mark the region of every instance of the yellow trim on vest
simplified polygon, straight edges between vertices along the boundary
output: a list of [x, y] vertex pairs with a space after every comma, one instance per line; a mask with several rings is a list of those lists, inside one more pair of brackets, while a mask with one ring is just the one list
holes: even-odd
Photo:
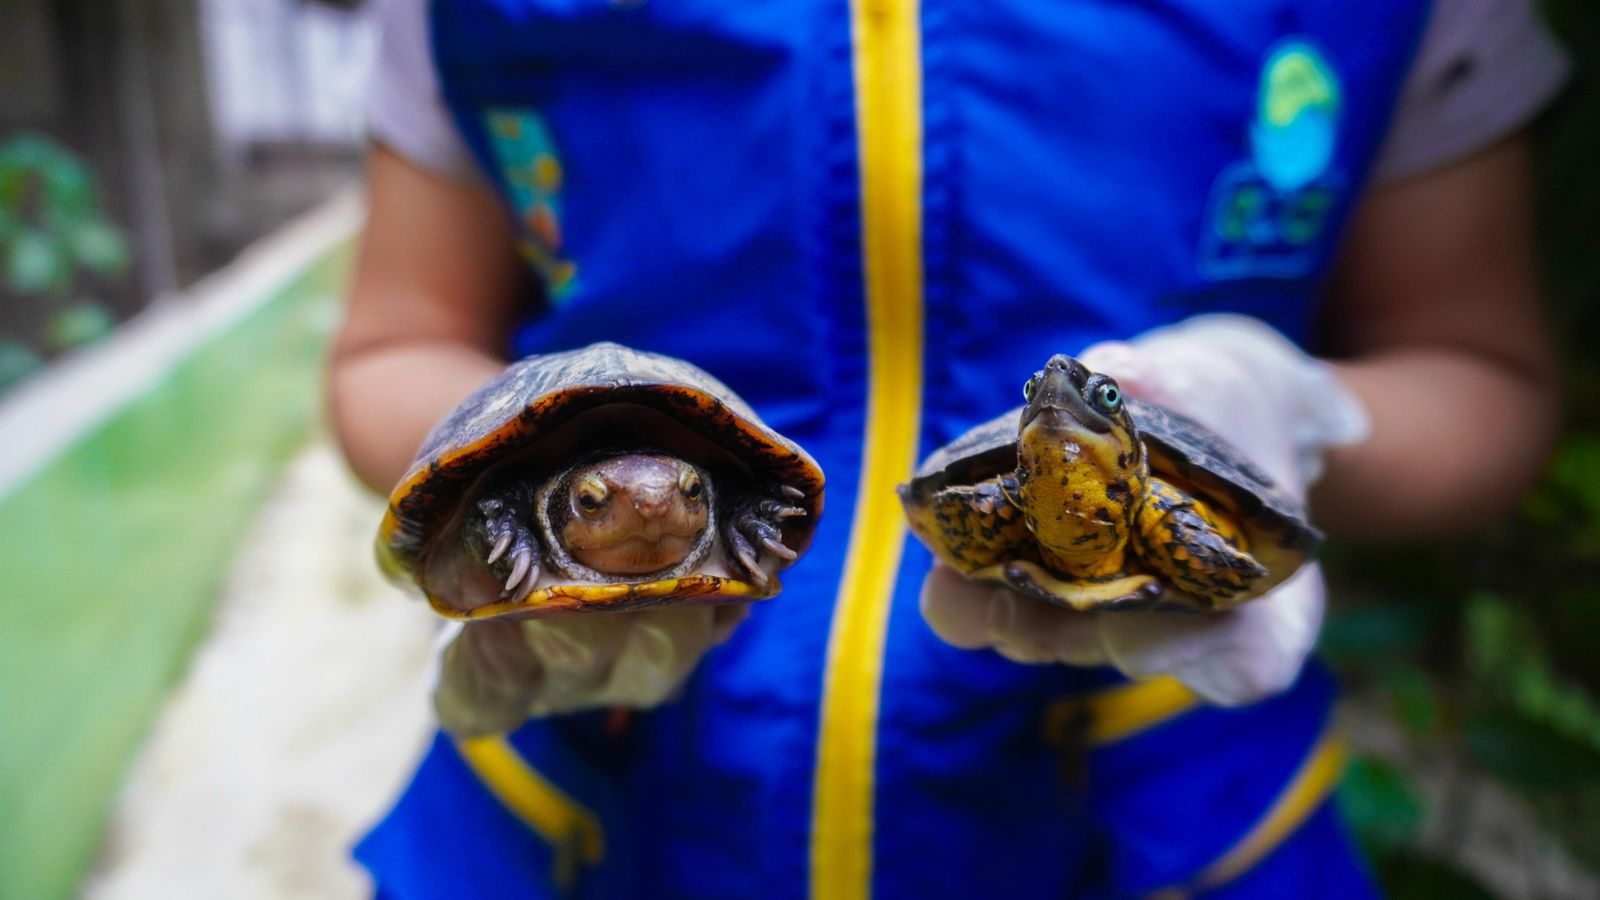
[[922, 355], [921, 156], [922, 133], [919, 11], [916, 0], [851, 0], [870, 376], [861, 474], [848, 554], [843, 569], [829, 642], [820, 720], [811, 841], [811, 896], [843, 900], [868, 897], [871, 891], [876, 741], [884, 651], [891, 600], [906, 535], [905, 521], [893, 489], [914, 471], [919, 427]]
[[498, 800], [552, 847], [555, 857], [555, 882], [564, 889], [575, 883], [579, 863], [591, 867], [604, 858], [604, 834], [598, 816], [545, 778], [526, 761], [503, 736], [487, 736], [456, 740], [456, 746], [465, 762]]
[[1083, 696], [1076, 696], [1053, 704], [1046, 709], [1044, 723], [1046, 738], [1058, 744], [1069, 740], [1080, 726], [1084, 729], [1086, 739], [1090, 745], [1105, 745], [1126, 739], [1172, 719], [1197, 707], [1202, 701], [1179, 681], [1168, 676], [1121, 684]]
[[1347, 754], [1343, 738], [1330, 726], [1319, 739], [1299, 769], [1267, 812], [1235, 845], [1204, 870], [1193, 882], [1193, 890], [1208, 890], [1228, 883], [1246, 872], [1278, 847], [1316, 811], [1337, 785], [1345, 767]]

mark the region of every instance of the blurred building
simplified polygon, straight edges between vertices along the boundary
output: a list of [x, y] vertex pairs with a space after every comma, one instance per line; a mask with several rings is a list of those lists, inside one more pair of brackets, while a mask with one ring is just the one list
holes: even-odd
[[373, 43], [370, 14], [357, 3], [321, 3], [308, 0], [4, 0], [6, 26], [0, 30], [0, 142], [29, 131], [43, 134], [81, 157], [96, 176], [108, 220], [123, 231], [131, 250], [132, 269], [99, 297], [119, 320], [230, 259], [240, 247], [348, 182], [356, 174], [361, 138], [359, 94]]

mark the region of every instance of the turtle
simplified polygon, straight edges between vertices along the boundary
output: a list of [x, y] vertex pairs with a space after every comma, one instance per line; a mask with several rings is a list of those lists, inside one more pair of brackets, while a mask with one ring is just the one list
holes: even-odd
[[688, 361], [598, 342], [583, 348], [526, 357], [480, 388], [433, 429], [389, 499], [376, 541], [380, 566], [396, 580], [419, 587], [435, 611], [448, 618], [468, 622], [635, 608], [671, 602], [719, 602], [766, 599], [782, 590], [777, 574], [807, 548], [823, 506], [824, 473], [803, 449], [768, 426], [727, 386]]
[[1198, 423], [1168, 408], [1125, 395], [1113, 377], [1092, 371], [1070, 355], [1055, 355], [1024, 383], [1024, 406], [977, 426], [931, 454], [899, 492], [912, 532], [945, 562], [973, 579], [1005, 585], [1033, 598], [1077, 611], [1140, 609], [1228, 610], [1279, 585], [1313, 554], [1322, 539], [1299, 502], [1227, 442]]

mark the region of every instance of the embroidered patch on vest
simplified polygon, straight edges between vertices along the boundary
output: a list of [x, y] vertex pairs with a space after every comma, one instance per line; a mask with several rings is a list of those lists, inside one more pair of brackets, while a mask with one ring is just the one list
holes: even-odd
[[1305, 39], [1290, 39], [1273, 46], [1262, 69], [1254, 120], [1249, 129], [1250, 157], [1227, 166], [1214, 182], [1203, 225], [1199, 261], [1201, 273], [1214, 280], [1259, 277], [1293, 278], [1307, 274], [1345, 178], [1334, 160], [1343, 101], [1340, 81], [1322, 53]]
[[560, 255], [562, 244], [561, 218], [563, 170], [552, 136], [541, 117], [531, 111], [496, 109], [485, 113], [485, 124], [508, 195], [514, 205], [520, 229], [518, 248], [524, 259], [544, 280], [549, 300], [557, 303], [571, 291], [577, 275], [577, 265]]

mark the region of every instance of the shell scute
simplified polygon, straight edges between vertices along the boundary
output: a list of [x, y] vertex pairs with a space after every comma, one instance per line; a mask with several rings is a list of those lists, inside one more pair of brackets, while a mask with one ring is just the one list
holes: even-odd
[[511, 464], [551, 474], [576, 457], [613, 447], [659, 449], [716, 469], [732, 483], [789, 485], [804, 495], [794, 502], [808, 514], [781, 522], [785, 546], [803, 553], [822, 509], [824, 482], [822, 471], [803, 449], [765, 424], [747, 403], [717, 378], [686, 361], [603, 342], [575, 350], [530, 357], [513, 364], [469, 397], [428, 434], [411, 468], [392, 493], [376, 542], [381, 567], [398, 580], [415, 582], [442, 615], [473, 621], [502, 616], [532, 616], [587, 609], [626, 609], [666, 602], [748, 600], [775, 595], [782, 586], [775, 576], [765, 586], [751, 584], [722, 571], [665, 579], [600, 584], [542, 583], [519, 603], [478, 603], [465, 610], [427, 585], [430, 554], [442, 535], [453, 528], [485, 478]]
[[[1214, 603], [1188, 594], [1154, 576], [1160, 567], [1142, 565], [1135, 554], [1122, 570], [1103, 577], [1066, 578], [1041, 564], [1031, 534], [1009, 543], [1010, 560], [996, 560], [992, 554], [973, 556], [971, 528], [947, 508], [953, 492], [1018, 472], [1018, 430], [1024, 408], [1019, 407], [976, 426], [929, 455], [900, 494], [914, 533], [940, 557], [972, 578], [1002, 584], [1032, 597], [1074, 610], [1127, 609], [1214, 609]], [[1287, 578], [1314, 552], [1322, 536], [1308, 521], [1303, 506], [1236, 448], [1194, 420], [1154, 403], [1128, 397], [1127, 408], [1147, 455], [1152, 483], [1136, 486], [1115, 480], [1107, 490], [1141, 491], [1136, 501], [1172, 505], [1171, 496], [1193, 496], [1200, 506], [1227, 517], [1243, 545], [1267, 573], [1249, 596], [1256, 596]], [[1218, 557], [1195, 557], [1185, 552], [1180, 564], [1198, 571]]]

